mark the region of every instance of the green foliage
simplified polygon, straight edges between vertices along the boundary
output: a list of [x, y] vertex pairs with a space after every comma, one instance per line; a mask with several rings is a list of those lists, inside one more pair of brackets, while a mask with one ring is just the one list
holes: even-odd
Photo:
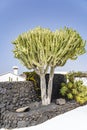
[[29, 81], [33, 81], [34, 85], [34, 88], [36, 92], [39, 99], [41, 99], [41, 91], [39, 83], [40, 78], [39, 75], [37, 75], [35, 71], [31, 72], [24, 72], [24, 73], [26, 76], [26, 80]]
[[31, 71], [33, 72], [23, 72], [26, 76], [26, 80], [28, 81], [32, 78], [38, 77], [38, 76], [35, 71]]
[[57, 66], [63, 66], [66, 62], [69, 59], [73, 60], [77, 59], [78, 56], [85, 53], [85, 45], [86, 43], [76, 31], [70, 28], [65, 27], [64, 29], [57, 30], [53, 32], [49, 29], [41, 28], [42, 27], [38, 27], [34, 29], [20, 35], [18, 37], [14, 42], [13, 40], [14, 47], [15, 47], [13, 52], [14, 52], [15, 57], [19, 59], [24, 65], [25, 66], [29, 69], [33, 69], [40, 74], [43, 72], [41, 70], [43, 67], [44, 73], [48, 71], [48, 67], [51, 66], [49, 67], [53, 66], [54, 68]]
[[75, 99], [78, 103], [83, 104], [87, 102], [87, 86], [84, 86], [82, 81], [78, 80], [80, 81], [74, 81], [73, 75], [71, 75], [71, 78], [69, 73], [68, 80], [69, 80], [68, 83], [62, 83], [61, 86], [62, 86], [60, 90], [61, 95], [67, 97], [69, 99]]
[[68, 93], [67, 95], [68, 99], [73, 99], [73, 97], [72, 93]]
[[70, 76], [70, 79], [72, 75], [73, 78], [78, 77], [87, 77], [87, 73], [85, 72], [79, 72], [81, 71], [76, 72], [72, 71], [73, 72], [69, 72], [67, 76], [68, 76], [68, 79]]
[[[41, 96], [43, 104], [46, 104], [46, 99], [50, 99], [51, 97], [48, 95], [51, 95], [52, 91], [52, 84], [54, 73], [54, 69], [59, 66], [64, 66], [68, 59], [75, 60], [79, 57], [78, 56], [83, 54], [86, 52], [85, 47], [86, 41], [83, 40], [77, 31], [76, 31], [71, 28], [69, 28], [65, 27], [65, 28], [54, 31], [51, 31], [50, 29], [38, 27], [34, 29], [27, 32], [23, 33], [20, 35], [18, 37], [15, 41], [12, 42], [14, 46], [14, 50], [13, 51], [15, 58], [19, 59], [24, 66], [29, 69], [33, 69], [40, 77], [40, 79], [45, 76], [49, 69], [50, 67], [50, 77], [52, 78], [49, 78], [48, 91], [46, 91], [46, 85], [45, 80], [41, 80]], [[51, 86], [49, 85], [50, 83], [51, 85]], [[50, 101], [52, 100], [48, 100]]]
[[60, 89], [60, 92], [64, 97], [67, 92], [68, 90], [68, 88], [67, 88], [65, 83], [62, 83], [62, 89]]

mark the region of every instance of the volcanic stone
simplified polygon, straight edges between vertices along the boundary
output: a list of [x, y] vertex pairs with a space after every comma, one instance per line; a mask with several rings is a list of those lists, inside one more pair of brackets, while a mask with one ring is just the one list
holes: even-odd
[[60, 99], [56, 99], [56, 104], [59, 105], [64, 105], [66, 102], [66, 100], [61, 98]]

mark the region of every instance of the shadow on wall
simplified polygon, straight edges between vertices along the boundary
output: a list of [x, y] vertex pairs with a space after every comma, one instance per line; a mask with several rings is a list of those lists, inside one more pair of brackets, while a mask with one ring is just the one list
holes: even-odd
[[[64, 83], [66, 82], [66, 76], [63, 74], [54, 74], [53, 85], [52, 97], [52, 101], [54, 99], [60, 98], [61, 95], [60, 94], [61, 83], [65, 82]], [[29, 81], [33, 81], [34, 85], [34, 88], [36, 92], [39, 99], [41, 100], [41, 96], [40, 85], [40, 79], [39, 75], [35, 74], [37, 73], [33, 71], [34, 72], [24, 72], [26, 76], [26, 80]], [[49, 74], [46, 74], [45, 79], [46, 77], [46, 86], [48, 86]]]
[[[54, 74], [53, 85], [52, 96], [52, 100], [55, 99], [56, 99], [61, 97], [60, 93], [61, 83], [65, 82], [64, 83], [66, 82], [66, 76], [61, 74]], [[48, 84], [49, 74], [47, 74], [46, 77], [46, 84]]]

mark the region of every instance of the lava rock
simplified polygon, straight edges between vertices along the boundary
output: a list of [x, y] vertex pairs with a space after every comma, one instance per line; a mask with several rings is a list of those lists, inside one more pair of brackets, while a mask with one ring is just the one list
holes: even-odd
[[18, 128], [22, 127], [26, 127], [26, 121], [18, 121]]
[[36, 102], [38, 101], [34, 102], [31, 102], [33, 103], [29, 104], [30, 109], [34, 109], [40, 107], [41, 107], [42, 103], [40, 102]]
[[60, 99], [56, 99], [56, 104], [58, 105], [62, 105], [66, 104], [66, 100], [61, 98]]

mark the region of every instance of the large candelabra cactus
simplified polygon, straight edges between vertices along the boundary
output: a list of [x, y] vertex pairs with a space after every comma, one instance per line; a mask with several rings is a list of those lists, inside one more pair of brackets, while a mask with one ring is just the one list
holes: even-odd
[[[15, 57], [19, 59], [23, 64], [25, 66], [29, 69], [34, 69], [36, 72], [40, 77], [40, 81], [42, 104], [45, 105], [50, 104], [51, 100], [52, 88], [54, 73], [55, 68], [58, 66], [63, 66], [66, 62], [68, 59], [75, 60], [77, 57], [85, 52], [85, 41], [83, 41], [80, 35], [75, 31], [70, 28], [66, 28], [58, 30], [57, 30], [54, 32], [53, 33], [50, 29], [40, 28], [42, 27], [38, 27], [34, 29], [20, 35], [18, 37], [14, 42], [13, 40], [14, 47], [15, 47], [13, 52], [14, 52]], [[46, 85], [45, 76], [49, 68], [50, 68], [50, 72], [48, 86], [46, 91]]]

